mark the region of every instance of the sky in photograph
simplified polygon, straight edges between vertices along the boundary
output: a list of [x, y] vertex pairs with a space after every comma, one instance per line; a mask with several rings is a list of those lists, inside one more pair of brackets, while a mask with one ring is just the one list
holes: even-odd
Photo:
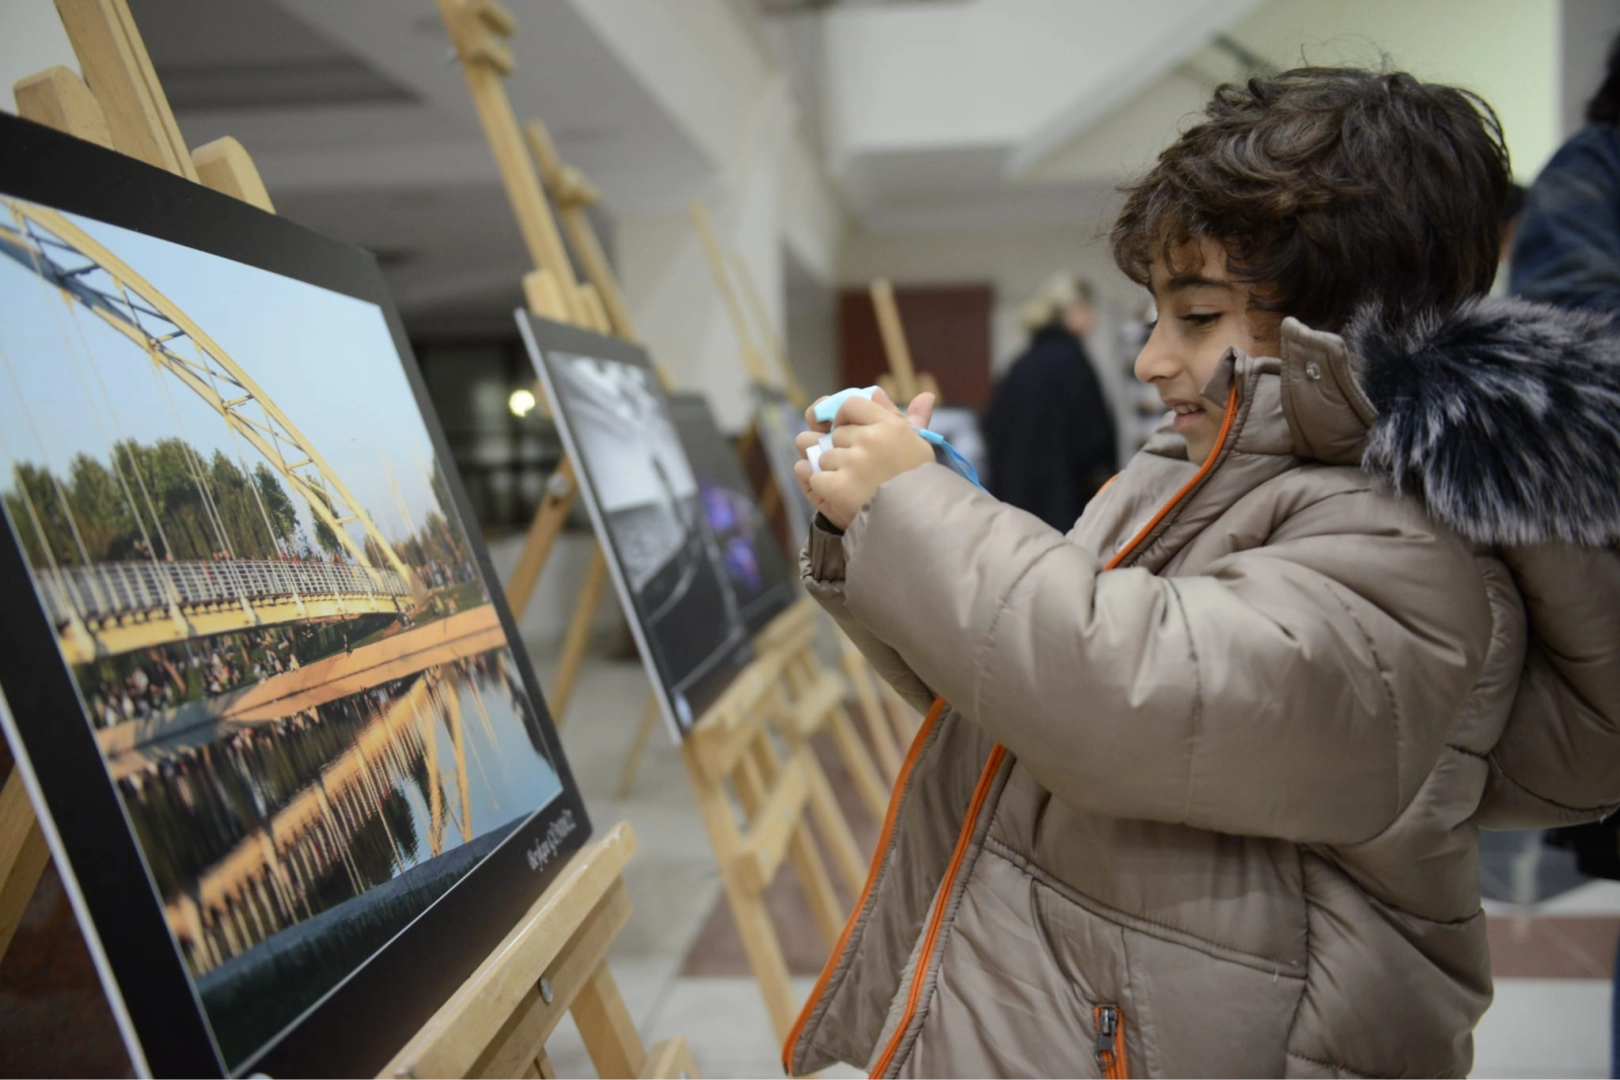
[[[382, 312], [375, 304], [81, 216], [67, 216], [170, 300], [240, 366], [296, 425], [390, 540], [407, 534], [401, 504], [419, 529], [427, 511], [438, 506], [429, 482], [433, 448]], [[108, 462], [110, 439], [133, 438], [145, 444], [178, 434], [209, 458], [217, 448], [252, 471], [263, 458], [202, 399], [172, 374], [159, 373], [141, 348], [13, 259], [0, 256], [0, 436], [12, 458], [38, 463], [42, 458], [61, 475], [78, 452]], [[0, 198], [0, 230], [17, 226], [7, 201]], [[306, 533], [313, 537], [309, 508], [296, 499]], [[2, 460], [4, 489], [12, 488], [11, 460]], [[177, 342], [176, 352], [190, 358], [189, 343]], [[363, 534], [357, 523], [347, 527], [357, 542]], [[63, 255], [63, 265], [80, 265], [77, 256]], [[390, 487], [390, 470], [400, 496]], [[94, 357], [87, 365], [84, 345]]]

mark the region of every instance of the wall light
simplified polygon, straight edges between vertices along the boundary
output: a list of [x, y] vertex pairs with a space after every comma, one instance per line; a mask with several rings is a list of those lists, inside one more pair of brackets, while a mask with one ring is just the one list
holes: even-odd
[[521, 388], [512, 392], [508, 402], [510, 410], [514, 415], [520, 418], [527, 416], [536, 406], [537, 402], [534, 393], [526, 388]]

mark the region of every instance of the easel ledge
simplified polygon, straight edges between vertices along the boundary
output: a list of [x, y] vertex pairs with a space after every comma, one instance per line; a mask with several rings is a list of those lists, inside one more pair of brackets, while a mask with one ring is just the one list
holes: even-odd
[[606, 951], [629, 919], [631, 906], [621, 873], [638, 846], [631, 828], [620, 822], [603, 838], [578, 853], [489, 957], [378, 1075], [391, 1078], [455, 1076], [498, 1077], [551, 1075], [543, 1047], [565, 1012], [571, 1009], [594, 1065], [602, 1077], [696, 1076], [685, 1041], [677, 1035], [639, 1056], [640, 1041], [604, 962]]

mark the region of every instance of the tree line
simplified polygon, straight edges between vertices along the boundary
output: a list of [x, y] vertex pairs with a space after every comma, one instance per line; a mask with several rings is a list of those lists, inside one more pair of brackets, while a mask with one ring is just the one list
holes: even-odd
[[[277, 473], [261, 460], [249, 472], [218, 449], [207, 458], [182, 438], [169, 437], [144, 445], [131, 438], [115, 443], [109, 464], [83, 453], [74, 456], [64, 477], [28, 461], [15, 465], [12, 486], [4, 495], [6, 507], [32, 566], [49, 566], [45, 544], [58, 565], [154, 559], [201, 560], [229, 556], [252, 559], [315, 558], [327, 553], [346, 558], [347, 551], [334, 531], [314, 515], [313, 539], [300, 525], [294, 502]], [[407, 563], [421, 566], [428, 557], [456, 563], [468, 557], [464, 540], [436, 509], [414, 535], [393, 546]], [[376, 566], [388, 565], [369, 537], [366, 552]], [[443, 506], [448, 495], [436, 466], [433, 487]]]

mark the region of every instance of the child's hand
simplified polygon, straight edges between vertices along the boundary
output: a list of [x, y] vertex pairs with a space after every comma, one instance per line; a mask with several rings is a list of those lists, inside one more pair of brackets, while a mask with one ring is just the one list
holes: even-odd
[[[887, 480], [934, 460], [933, 448], [914, 429], [926, 426], [931, 416], [935, 395], [919, 394], [903, 416], [880, 389], [871, 400], [853, 397], [840, 408], [833, 434], [833, 447], [820, 455], [820, 471], [812, 474], [807, 460], [795, 464], [795, 473], [810, 502], [836, 526], [843, 529]], [[808, 431], [795, 440], [802, 455], [820, 436]]]

